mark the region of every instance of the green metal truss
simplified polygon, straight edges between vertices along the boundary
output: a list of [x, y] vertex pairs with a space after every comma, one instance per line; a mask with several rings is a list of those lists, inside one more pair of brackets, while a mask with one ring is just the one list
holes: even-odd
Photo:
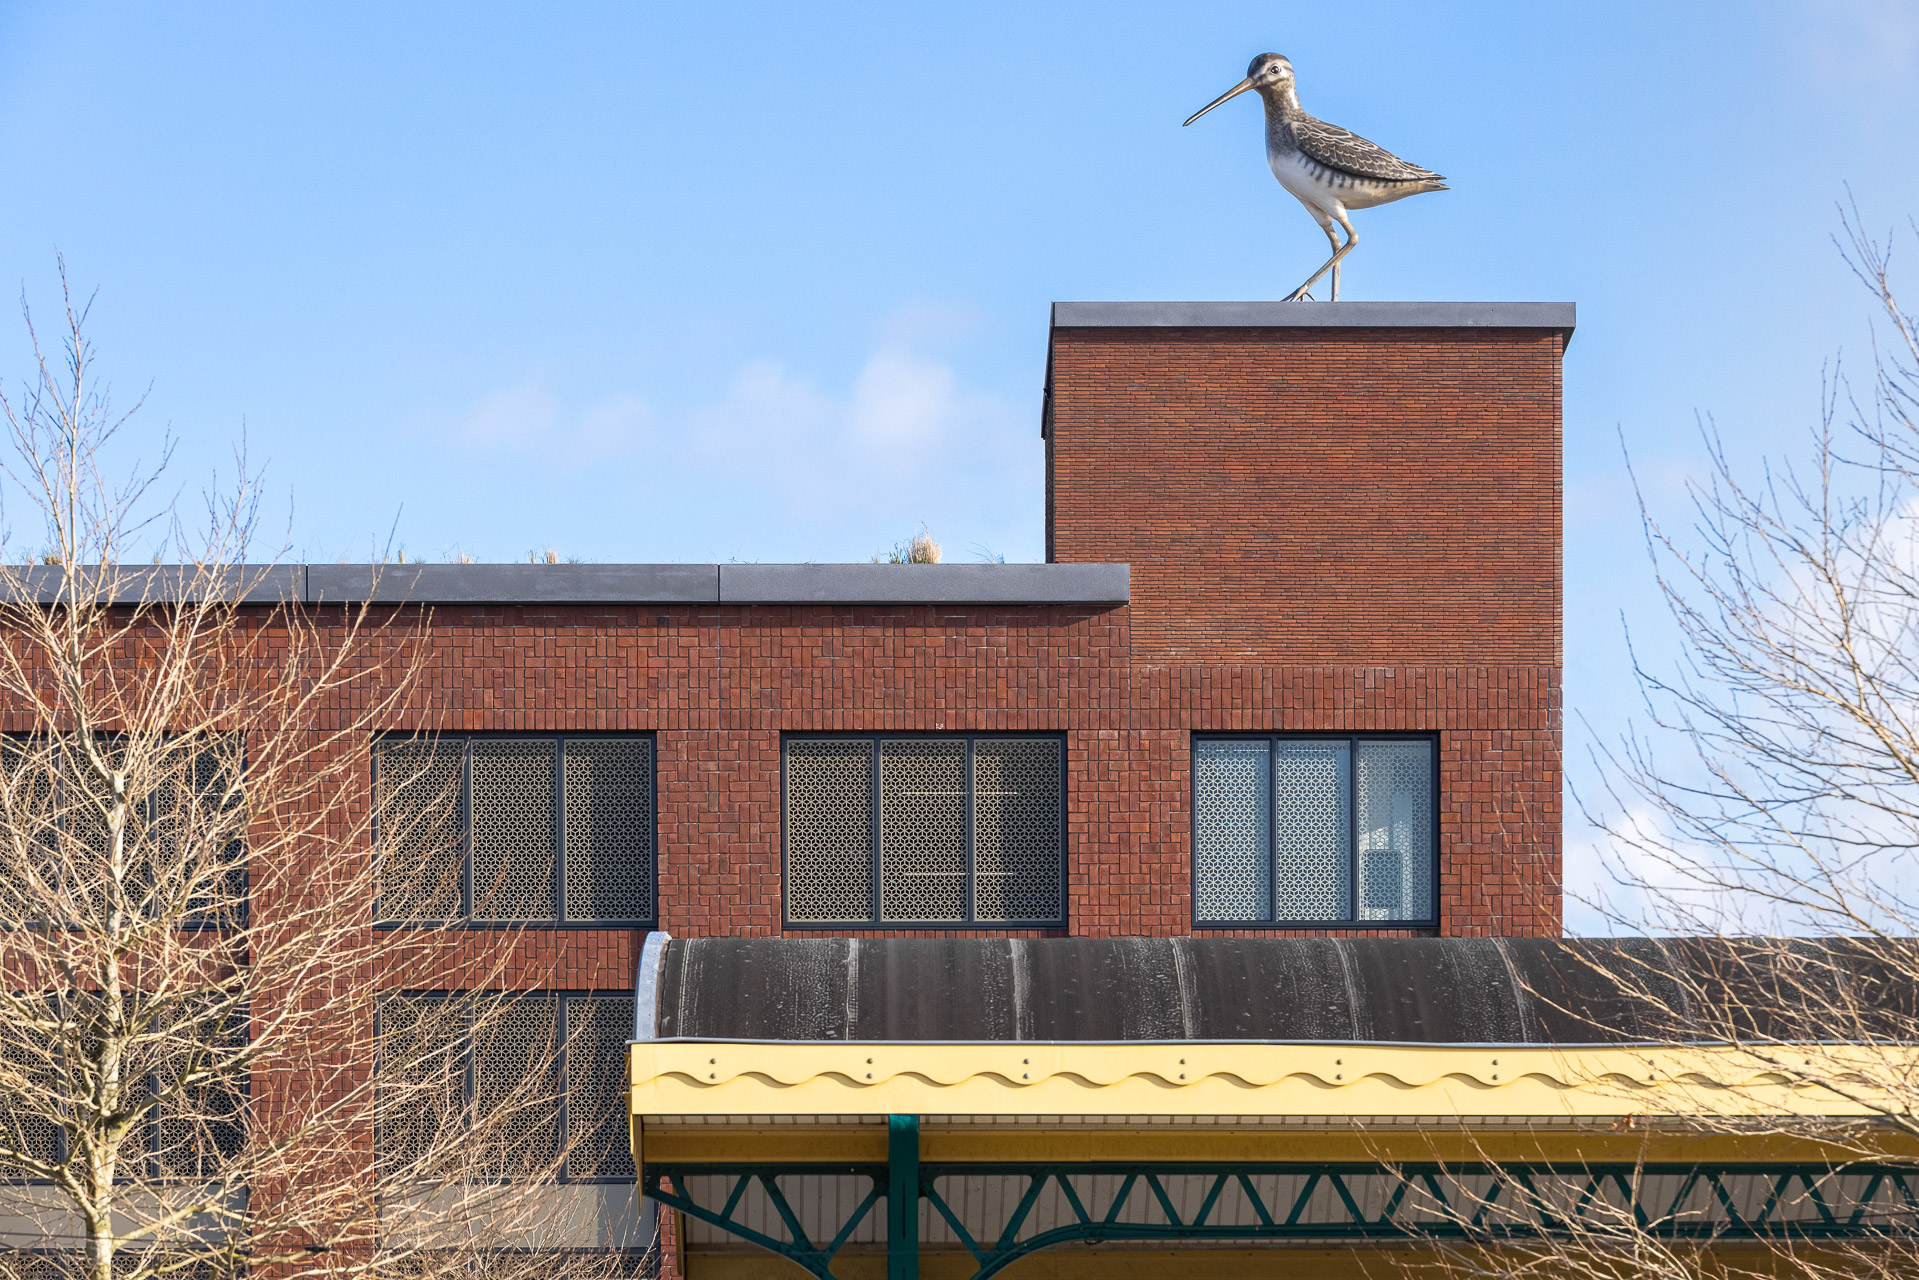
[[[1606, 1230], [1627, 1207], [1639, 1228], [1664, 1238], [1731, 1242], [1770, 1239], [1840, 1240], [1919, 1229], [1919, 1169], [1889, 1166], [1760, 1163], [1672, 1166], [1549, 1163], [1461, 1164], [1134, 1162], [1066, 1163], [921, 1163], [914, 1117], [892, 1117], [888, 1164], [648, 1164], [641, 1181], [647, 1197], [794, 1261], [821, 1280], [836, 1280], [831, 1263], [880, 1199], [887, 1200], [888, 1280], [914, 1280], [918, 1273], [918, 1200], [926, 1200], [977, 1262], [973, 1280], [986, 1280], [1019, 1258], [1054, 1245], [1075, 1241], [1339, 1241], [1520, 1239], [1590, 1227]], [[810, 1240], [778, 1179], [810, 1175], [865, 1178], [869, 1189], [828, 1241]], [[996, 1238], [976, 1240], [936, 1185], [944, 1177], [995, 1176], [1026, 1180], [1024, 1192]], [[785, 1241], [755, 1229], [737, 1216], [747, 1190], [758, 1183], [791, 1237]], [[1075, 1220], [1023, 1238], [1019, 1237], [1049, 1182], [1057, 1185]], [[1196, 1175], [1212, 1179], [1200, 1205], [1183, 1218], [1161, 1179]], [[1756, 1212], [1741, 1214], [1728, 1179], [1767, 1178], [1770, 1193]], [[1245, 1194], [1257, 1220], [1252, 1224], [1214, 1221], [1223, 1194], [1234, 1184]], [[1850, 1210], [1834, 1208], [1827, 1190], [1836, 1172], [1867, 1179]], [[1118, 1176], [1120, 1187], [1102, 1215], [1087, 1210], [1086, 1178]], [[1268, 1202], [1253, 1179], [1276, 1173], [1305, 1179], [1285, 1202]], [[687, 1192], [687, 1178], [716, 1176], [729, 1183], [723, 1203], [702, 1203]], [[1375, 1213], [1361, 1208], [1366, 1192], [1355, 1181], [1385, 1177], [1392, 1189]], [[1704, 1187], [1724, 1216], [1709, 1223], [1681, 1212]], [[1120, 1222], [1128, 1207], [1149, 1196], [1156, 1203], [1164, 1222]], [[1646, 1203], [1649, 1182], [1662, 1175], [1679, 1177], [1679, 1189], [1662, 1203]], [[1467, 1179], [1484, 1180], [1486, 1188], [1462, 1200], [1457, 1189]], [[1329, 1211], [1314, 1212], [1314, 1197], [1324, 1189], [1333, 1193], [1320, 1201]], [[1812, 1206], [1813, 1214], [1780, 1212], [1786, 1205]], [[1540, 1190], [1546, 1179], [1555, 1181], [1558, 1196]], [[1413, 1220], [1423, 1198], [1425, 1221]]]

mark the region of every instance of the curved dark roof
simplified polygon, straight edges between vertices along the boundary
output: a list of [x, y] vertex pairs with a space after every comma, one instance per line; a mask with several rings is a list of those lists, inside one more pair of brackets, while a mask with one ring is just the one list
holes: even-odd
[[[1651, 1001], [1621, 995], [1611, 975], [1631, 970], [1637, 983], [1670, 1009], [1685, 1010], [1705, 992], [1753, 985], [1752, 955], [1775, 956], [1781, 944], [1741, 953], [1740, 944], [1700, 940], [1420, 939], [715, 939], [673, 940], [661, 952], [654, 1026], [656, 1036], [720, 1040], [996, 1041], [1242, 1040], [1444, 1043], [1582, 1043], [1669, 1039], [1679, 1033]], [[1780, 1002], [1761, 994], [1736, 1001], [1761, 1023]], [[1902, 1020], [1911, 1017], [1911, 982], [1898, 982]]]

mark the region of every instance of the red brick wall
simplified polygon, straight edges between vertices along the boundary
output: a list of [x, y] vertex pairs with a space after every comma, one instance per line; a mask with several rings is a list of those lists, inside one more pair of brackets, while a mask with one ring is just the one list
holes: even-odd
[[[1136, 330], [1056, 331], [1049, 419], [1049, 545], [1054, 558], [1132, 563], [1133, 604], [1119, 607], [774, 606], [448, 607], [432, 611], [424, 668], [407, 727], [465, 731], [648, 731], [657, 735], [660, 924], [677, 935], [779, 932], [781, 924], [780, 734], [792, 731], [1050, 731], [1067, 735], [1069, 932], [1085, 935], [1169, 935], [1191, 931], [1190, 737], [1194, 731], [1419, 731], [1439, 735], [1442, 931], [1452, 934], [1545, 934], [1559, 930], [1559, 335], [1533, 330]], [[559, 987], [626, 986], [640, 940], [630, 931], [567, 928], [528, 935], [526, 972]]]
[[1136, 661], [1252, 661], [1323, 664], [1457, 663], [1559, 665], [1560, 334], [1539, 330], [1063, 329], [1054, 333], [1049, 424], [1049, 558], [1060, 562], [1124, 561], [1133, 564], [1133, 642]]
[[[778, 933], [781, 924], [779, 747], [783, 730], [1046, 730], [1067, 734], [1070, 933], [1085, 935], [1168, 935], [1190, 931], [1190, 747], [1192, 730], [1360, 731], [1421, 729], [1441, 734], [1442, 925], [1447, 933], [1530, 933], [1557, 927], [1553, 851], [1559, 829], [1554, 669], [1297, 667], [1218, 664], [1126, 665], [1127, 608], [1023, 609], [967, 612], [806, 607], [693, 613], [665, 628], [601, 616], [510, 620], [498, 612], [436, 615], [426, 687], [452, 705], [442, 717], [423, 706], [417, 722], [470, 731], [505, 729], [654, 731], [657, 735], [661, 925], [677, 935]], [[614, 945], [602, 929], [542, 933], [537, 966], [562, 986], [626, 984], [636, 938]], [[651, 670], [668, 650], [665, 680], [624, 680], [629, 706], [609, 709], [600, 694], [621, 682], [618, 671], [593, 667], [559, 688], [517, 678], [513, 666], [468, 663], [477, 647], [541, 666], [572, 652], [617, 651], [634, 670]]]
[[[1445, 933], [1556, 934], [1560, 925], [1560, 370], [1563, 336], [1543, 329], [1055, 329], [1047, 414], [1048, 559], [1132, 564], [1130, 730], [1421, 731], [1440, 735], [1442, 928]], [[1126, 765], [1154, 773], [1131, 784], [1132, 808], [1107, 802], [1107, 813], [1137, 820], [1139, 832], [1091, 822], [1076, 852], [1101, 866], [1088, 883], [1161, 883], [1168, 893], [1143, 896], [1129, 932], [1173, 932], [1189, 917], [1185, 739], [1176, 751], [1137, 752]]]

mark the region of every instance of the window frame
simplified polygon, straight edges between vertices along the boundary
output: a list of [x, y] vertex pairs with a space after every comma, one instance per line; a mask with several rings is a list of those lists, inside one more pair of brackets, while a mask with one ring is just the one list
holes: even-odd
[[[632, 991], [576, 988], [554, 989], [511, 989], [485, 992], [440, 988], [422, 989], [406, 988], [381, 993], [381, 999], [393, 998], [443, 1001], [483, 994], [490, 997], [554, 1001], [557, 1030], [558, 1071], [560, 1082], [557, 1140], [564, 1150], [572, 1139], [572, 1074], [571, 1061], [572, 1025], [569, 1012], [572, 1001], [603, 1001], [616, 1005], [631, 1003]], [[465, 1021], [460, 1049], [461, 1071], [461, 1116], [463, 1124], [470, 1124], [478, 1096], [478, 1066], [470, 1015]], [[578, 1175], [571, 1172], [571, 1157], [562, 1160], [558, 1178], [551, 1185], [637, 1185], [640, 1175]], [[377, 1056], [383, 1009], [375, 1005], [374, 1028], [376, 1090], [379, 1070]], [[380, 1137], [376, 1118], [373, 1155], [378, 1159]], [[510, 1176], [491, 1180], [504, 1186], [520, 1180]], [[627, 1106], [622, 1089], [621, 1111]]]
[[[780, 882], [782, 929], [795, 931], [904, 930], [920, 931], [1062, 929], [1068, 925], [1069, 818], [1067, 776], [1067, 736], [1062, 730], [973, 732], [912, 730], [887, 732], [813, 731], [782, 733], [780, 750]], [[1047, 740], [1059, 744], [1059, 838], [1058, 881], [1060, 912], [1056, 918], [1021, 920], [980, 920], [976, 918], [974, 755], [976, 741]], [[881, 743], [890, 740], [957, 740], [967, 743], [963, 771], [962, 825], [964, 834], [963, 919], [955, 921], [886, 920], [882, 915], [880, 847], [882, 796], [880, 767]], [[792, 919], [789, 912], [790, 833], [789, 828], [789, 750], [792, 743], [806, 741], [862, 741], [873, 744], [869, 764], [872, 805], [868, 826], [869, 905], [872, 913], [865, 919], [830, 921]]]
[[[452, 732], [433, 734], [387, 732], [374, 735], [371, 752], [372, 821], [371, 830], [375, 858], [383, 857], [379, 795], [380, 747], [383, 742], [413, 740], [430, 737], [438, 743], [460, 743], [460, 915], [451, 918], [392, 921], [375, 916], [375, 929], [452, 926], [474, 929], [657, 929], [660, 914], [659, 753], [656, 731], [642, 731], [532, 732]], [[648, 813], [651, 858], [647, 870], [653, 914], [645, 918], [568, 919], [566, 898], [565, 747], [568, 740], [644, 740], [649, 744]], [[551, 742], [555, 753], [553, 847], [550, 875], [556, 918], [476, 919], [473, 914], [472, 742], [506, 740]]]
[[[1440, 734], [1433, 732], [1314, 733], [1310, 732], [1196, 732], [1192, 732], [1189, 754], [1189, 887], [1193, 928], [1213, 930], [1291, 929], [1360, 930], [1438, 928], [1441, 812], [1440, 767]], [[1345, 919], [1281, 919], [1277, 913], [1278, 875], [1269, 875], [1267, 919], [1212, 921], [1199, 916], [1200, 876], [1198, 853], [1199, 800], [1197, 759], [1201, 743], [1226, 741], [1265, 742], [1276, 752], [1279, 743], [1320, 742], [1346, 742], [1355, 773], [1359, 744], [1367, 742], [1423, 742], [1430, 745], [1430, 783], [1433, 799], [1429, 871], [1434, 915], [1423, 919], [1368, 920], [1359, 918], [1359, 857], [1358, 792], [1356, 777], [1348, 789], [1348, 844], [1345, 861], [1351, 916]], [[1270, 865], [1274, 855], [1270, 835], [1266, 856]]]

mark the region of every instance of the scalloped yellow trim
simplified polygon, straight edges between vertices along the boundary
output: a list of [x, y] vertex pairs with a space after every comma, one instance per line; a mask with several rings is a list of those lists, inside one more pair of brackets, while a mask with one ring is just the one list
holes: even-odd
[[[1245, 1044], [1144, 1045], [1135, 1043], [1016, 1044], [800, 1044], [636, 1042], [628, 1050], [632, 1114], [805, 1115], [861, 1114], [1429, 1116], [1803, 1115], [1860, 1116], [1873, 1114], [1869, 1093], [1850, 1099], [1823, 1087], [1793, 1083], [1744, 1052], [1727, 1049], [1585, 1049]], [[1867, 1078], [1912, 1069], [1916, 1055], [1891, 1064], [1882, 1051], [1842, 1050]], [[1816, 1050], [1828, 1079], [1835, 1051]]]

